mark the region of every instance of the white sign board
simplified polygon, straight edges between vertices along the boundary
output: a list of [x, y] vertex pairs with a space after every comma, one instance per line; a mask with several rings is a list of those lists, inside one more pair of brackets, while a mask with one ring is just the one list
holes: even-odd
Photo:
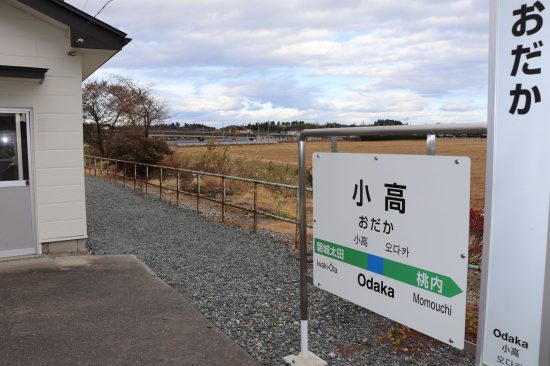
[[470, 198], [470, 159], [466, 157], [313, 153], [313, 176], [314, 196], [313, 200], [314, 236], [313, 277], [315, 285], [325, 290], [460, 349], [464, 346]]
[[543, 364], [539, 361], [545, 265], [547, 251], [550, 189], [550, 59], [550, 2], [546, 0], [491, 0], [491, 52], [488, 139], [488, 152], [486, 209], [487, 219], [483, 259], [484, 275], [480, 323], [478, 364], [491, 365], [533, 366]]

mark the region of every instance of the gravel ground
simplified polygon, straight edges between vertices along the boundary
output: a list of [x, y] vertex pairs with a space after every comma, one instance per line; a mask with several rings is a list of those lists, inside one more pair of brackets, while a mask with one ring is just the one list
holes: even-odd
[[[283, 238], [278, 234], [263, 232], [254, 234], [210, 220], [187, 208], [171, 206], [154, 198], [141, 196], [114, 183], [92, 177], [86, 177], [86, 188], [89, 240], [88, 247], [94, 254], [133, 254], [149, 266], [161, 278], [176, 289], [223, 331], [262, 363], [268, 365], [283, 365], [282, 357], [299, 351], [299, 302], [298, 261], [293, 256], [294, 250], [281, 244]], [[415, 332], [409, 333], [397, 341], [389, 338], [387, 333], [396, 327], [395, 323], [316, 288], [310, 287], [310, 350], [333, 365], [474, 365], [473, 358]]]

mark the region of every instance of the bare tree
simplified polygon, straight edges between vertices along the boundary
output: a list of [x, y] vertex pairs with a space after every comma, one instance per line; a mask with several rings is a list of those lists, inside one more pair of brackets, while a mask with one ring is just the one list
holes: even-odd
[[152, 126], [163, 121], [169, 117], [168, 109], [163, 101], [154, 96], [150, 86], [143, 86], [131, 79], [118, 76], [115, 76], [109, 80], [92, 80], [84, 83], [82, 90], [83, 94], [83, 106], [84, 122], [94, 126], [92, 128], [85, 128], [85, 137], [87, 141], [95, 146], [101, 156], [105, 156], [107, 148], [107, 132], [113, 130], [118, 125], [124, 125], [130, 127], [134, 135], [148, 138]]
[[169, 113], [168, 108], [164, 102], [158, 98], [154, 96], [151, 87], [141, 85], [129, 78], [117, 77], [117, 81], [113, 86], [112, 90], [117, 99], [118, 108], [122, 115], [126, 124], [131, 126], [136, 130], [141, 129], [144, 137], [148, 138], [150, 132], [151, 126], [160, 123], [169, 117]]
[[117, 107], [115, 98], [111, 91], [112, 84], [108, 81], [104, 80], [91, 80], [84, 83], [82, 88], [83, 98], [83, 108], [84, 122], [89, 123], [94, 125], [95, 135], [93, 140], [102, 157], [105, 155], [105, 129], [113, 129], [119, 120], [121, 112]]

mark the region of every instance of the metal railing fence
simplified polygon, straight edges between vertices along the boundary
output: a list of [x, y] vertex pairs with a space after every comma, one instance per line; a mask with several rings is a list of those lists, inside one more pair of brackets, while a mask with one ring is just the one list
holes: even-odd
[[[245, 212], [245, 216], [252, 216], [252, 231], [257, 233], [259, 216], [295, 225], [294, 236], [294, 242], [296, 249], [298, 245], [298, 236], [300, 223], [298, 217], [298, 203], [296, 199], [295, 218], [290, 218], [261, 208], [258, 204], [258, 193], [259, 187], [267, 187], [291, 191], [293, 197], [297, 197], [298, 186], [261, 180], [233, 176], [188, 169], [141, 163], [123, 160], [84, 155], [85, 171], [89, 175], [106, 177], [125, 186], [129, 183], [135, 192], [140, 187], [146, 195], [152, 194], [151, 188], [158, 190], [159, 199], [163, 200], [167, 191], [175, 195], [175, 203], [179, 206], [182, 202], [183, 196], [195, 198], [194, 206], [195, 210], [200, 213], [201, 199], [219, 205], [221, 213], [221, 222], [226, 222], [227, 208], [231, 208]], [[253, 185], [253, 202], [247, 206], [235, 204], [228, 201], [227, 185], [228, 181], [248, 183]], [[219, 199], [207, 195], [201, 188], [204, 176], [219, 179]], [[194, 191], [186, 190], [182, 183], [185, 175], [191, 175], [194, 182]], [[480, 266], [473, 264], [469, 264], [469, 270], [480, 271]], [[175, 187], [164, 183], [169, 179], [175, 180]], [[306, 191], [311, 194], [314, 190], [309, 186]], [[307, 224], [307, 228], [311, 229], [313, 225]], [[156, 168], [157, 175], [152, 174]]]
[[[153, 189], [158, 190], [159, 199], [163, 200], [168, 191], [175, 195], [175, 204], [179, 206], [182, 202], [183, 196], [196, 198], [195, 207], [197, 212], [201, 213], [201, 199], [219, 205], [221, 213], [221, 221], [226, 222], [227, 207], [246, 212], [244, 216], [250, 216], [252, 220], [252, 231], [257, 233], [259, 217], [281, 221], [295, 225], [294, 242], [297, 246], [297, 237], [299, 222], [296, 214], [293, 219], [274, 212], [263, 209], [258, 205], [258, 192], [260, 187], [290, 191], [293, 197], [297, 197], [298, 186], [294, 185], [279, 183], [194, 170], [142, 163], [94, 156], [84, 155], [85, 172], [90, 175], [108, 178], [125, 186], [129, 183], [135, 192], [140, 186], [146, 195], [150, 195]], [[246, 183], [253, 185], [252, 202], [246, 206], [228, 202], [227, 181]], [[204, 177], [219, 179], [219, 186], [214, 189], [216, 195], [208, 194], [204, 191]], [[183, 182], [188, 182], [190, 176], [193, 181], [194, 190], [185, 189]], [[166, 180], [175, 180], [175, 186], [166, 184]], [[312, 188], [308, 188], [308, 192], [312, 192]], [[308, 223], [307, 228], [313, 228]], [[157, 174], [153, 174], [155, 169]]]

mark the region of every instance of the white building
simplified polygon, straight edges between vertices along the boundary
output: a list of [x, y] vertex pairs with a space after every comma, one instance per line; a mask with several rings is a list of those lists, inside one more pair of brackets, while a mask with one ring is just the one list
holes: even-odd
[[87, 236], [83, 160], [82, 110], [81, 82], [118, 52], [130, 41], [124, 33], [59, 0], [0, 0], [0, 257], [6, 257], [54, 252], [83, 250]]

